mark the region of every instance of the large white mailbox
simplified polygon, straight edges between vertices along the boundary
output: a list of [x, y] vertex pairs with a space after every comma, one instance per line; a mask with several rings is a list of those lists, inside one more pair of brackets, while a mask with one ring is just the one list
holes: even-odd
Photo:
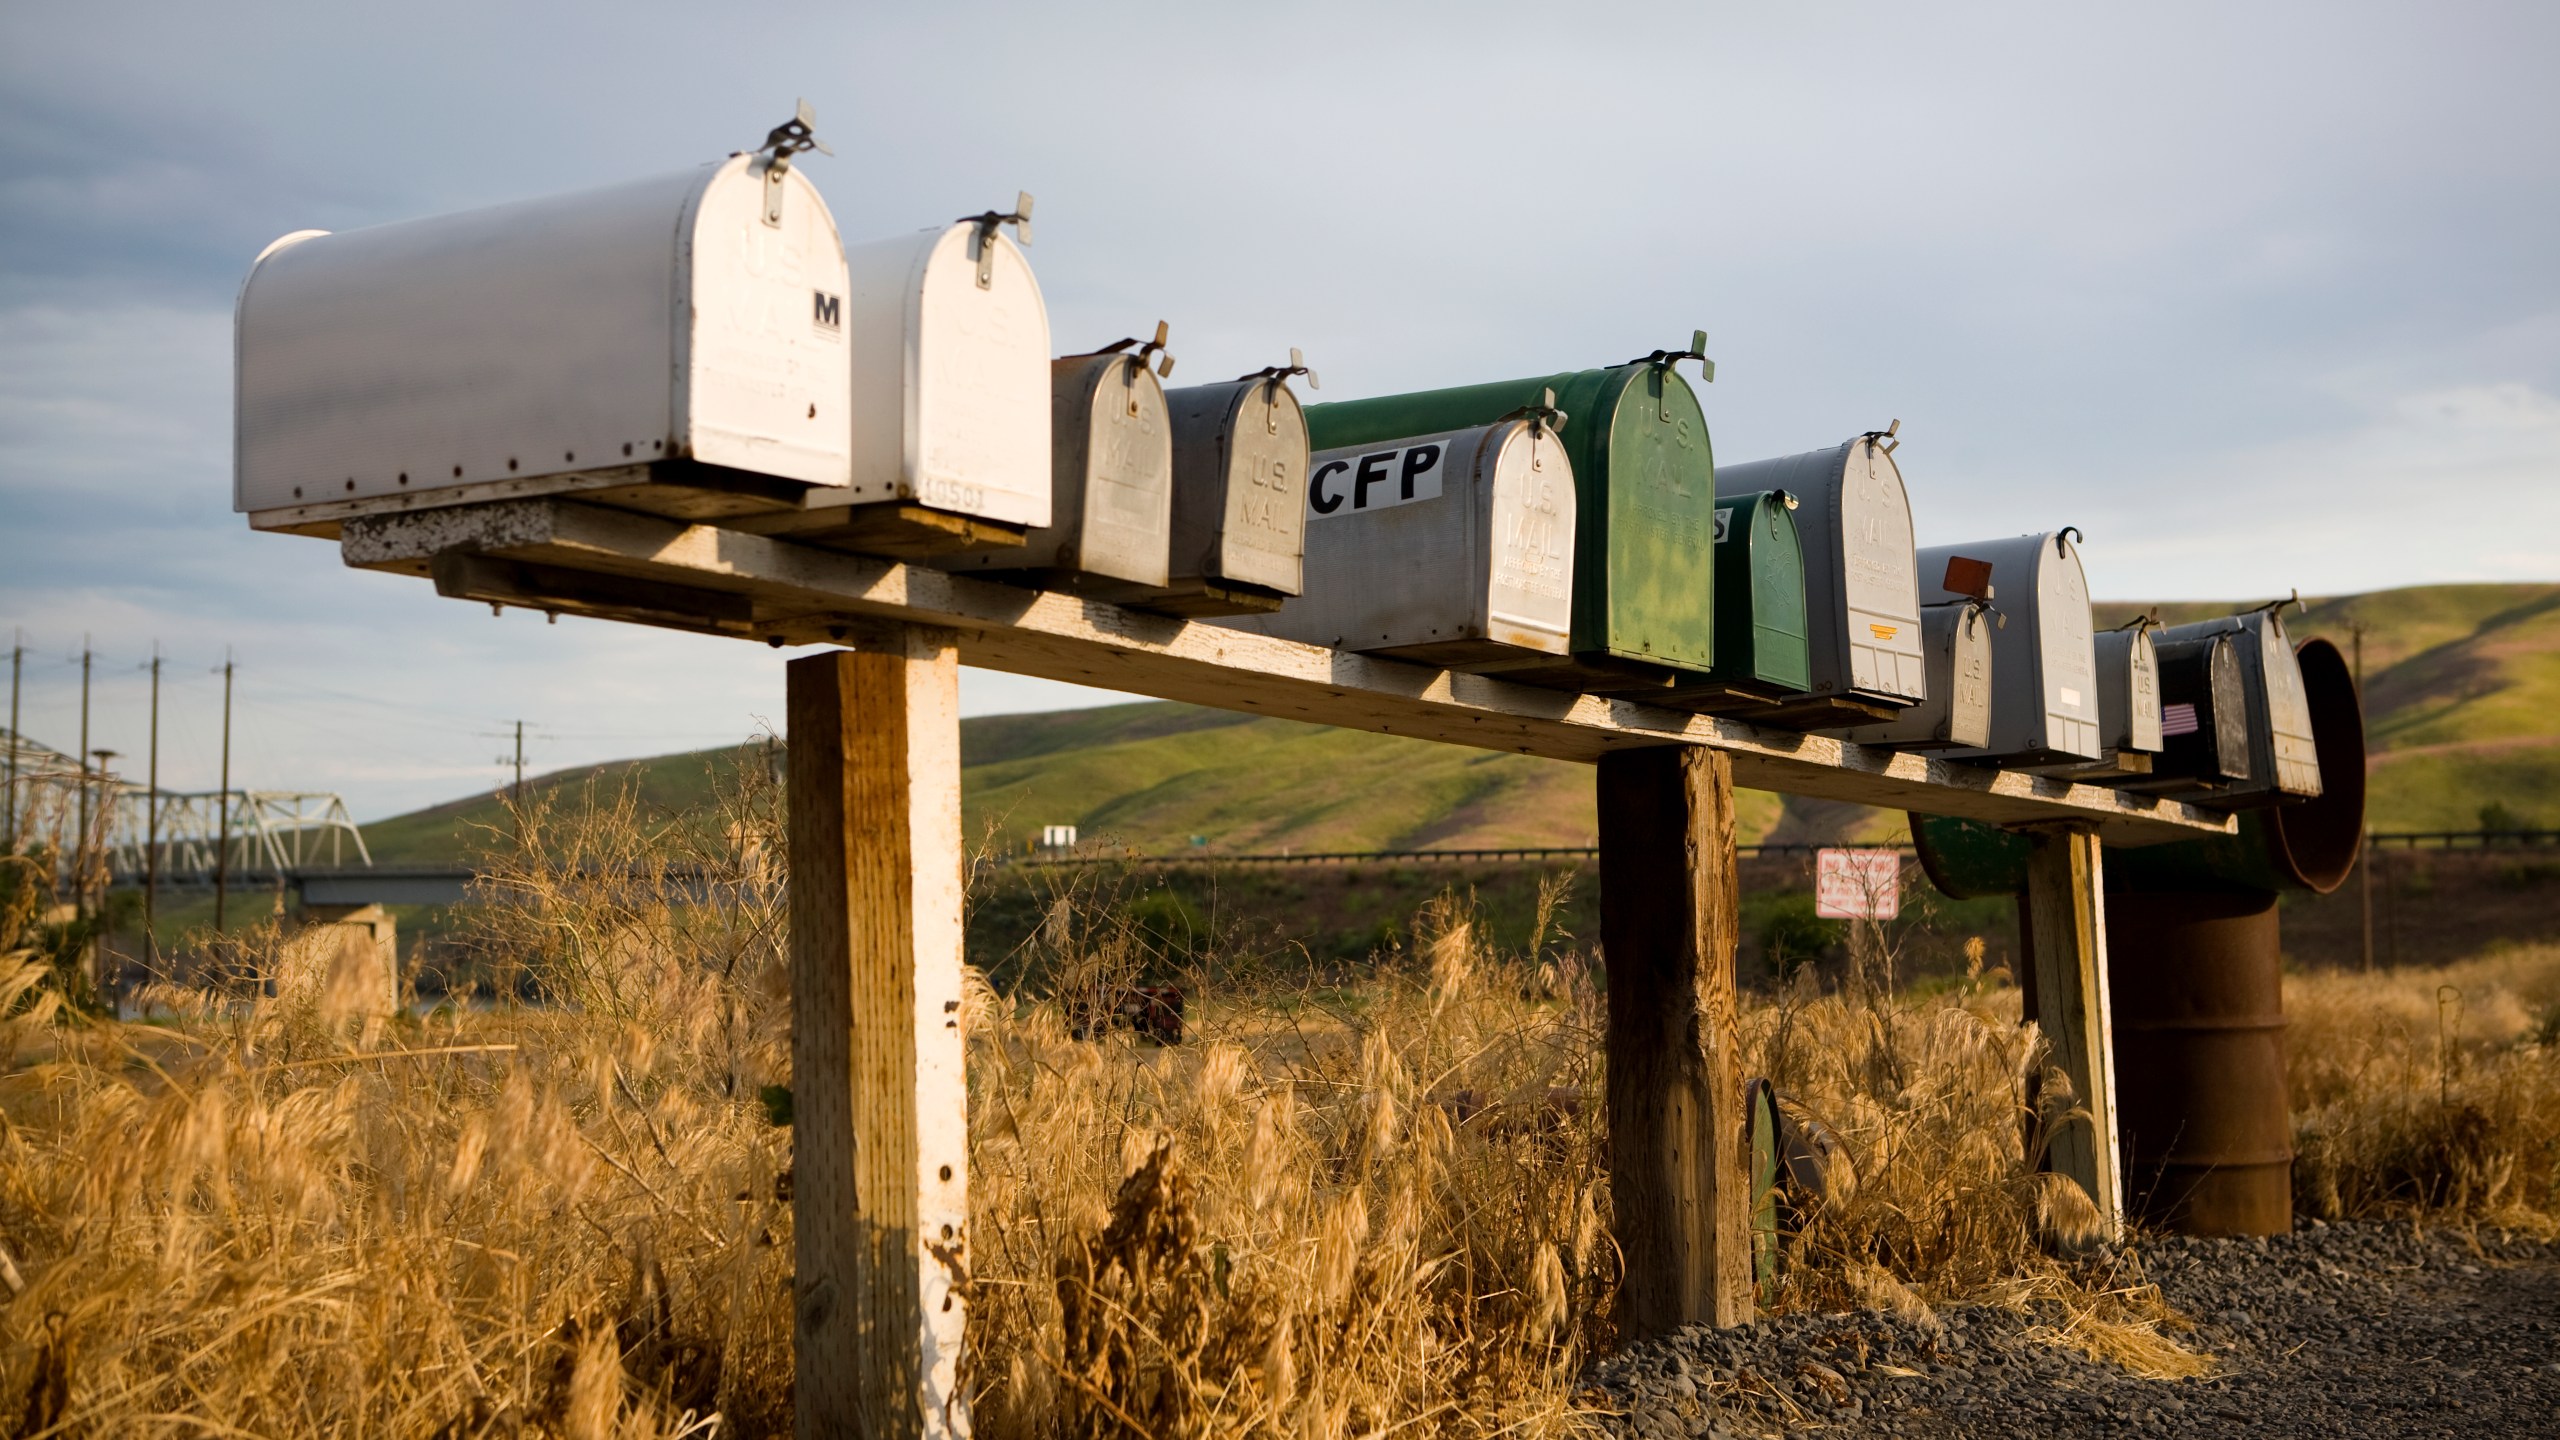
[[1051, 523], [1030, 529], [1023, 545], [932, 561], [955, 572], [983, 573], [1110, 598], [1126, 586], [1159, 587], [1166, 583], [1173, 473], [1172, 431], [1165, 390], [1147, 361], [1161, 345], [1161, 325], [1157, 343], [1125, 353], [1120, 349], [1056, 359], [1050, 368]]
[[808, 490], [842, 491], [850, 453], [847, 272], [835, 223], [817, 189], [787, 155], [762, 152], [621, 185], [337, 234], [303, 230], [274, 241], [254, 262], [237, 298], [235, 347], [235, 504], [257, 527], [331, 533], [347, 515], [580, 490], [602, 501], [688, 517], [793, 509]]
[[1886, 432], [1876, 432], [1819, 451], [1717, 468], [1719, 493], [1782, 489], [1800, 498], [1796, 521], [1803, 547], [1812, 701], [1845, 700], [1890, 710], [1917, 703], [1928, 691], [1920, 606], [1922, 585], [1914, 565], [1914, 534], [1908, 496]]
[[2073, 530], [1921, 549], [1916, 558], [1931, 600], [1961, 600], [1967, 595], [1942, 583], [1957, 577], [1949, 562], [1987, 563], [1993, 600], [2006, 623], [1993, 629], [1991, 738], [1983, 747], [1947, 752], [1946, 758], [2027, 766], [2093, 762], [2100, 758], [2099, 706], [2091, 610]]
[[1052, 524], [1051, 351], [1045, 303], [1026, 258], [1002, 227], [1026, 218], [1020, 209], [1009, 216], [990, 213], [921, 232], [846, 248], [852, 447], [849, 482], [843, 489], [810, 498], [809, 512], [789, 527], [843, 548], [907, 557], [1019, 544], [1028, 530]]
[[1539, 664], [1569, 651], [1576, 504], [1572, 468], [1556, 435], [1542, 418], [1519, 418], [1468, 429], [1318, 453], [1311, 458], [1306, 488], [1304, 594], [1270, 614], [1238, 616], [1214, 623], [1359, 652], [1382, 654], [1457, 669], [1488, 672]]

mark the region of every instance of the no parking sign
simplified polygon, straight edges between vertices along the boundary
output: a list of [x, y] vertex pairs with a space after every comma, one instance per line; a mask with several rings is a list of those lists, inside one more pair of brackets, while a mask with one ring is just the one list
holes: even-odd
[[1817, 852], [1816, 911], [1821, 918], [1891, 920], [1899, 915], [1900, 853], [1887, 849], [1826, 848]]

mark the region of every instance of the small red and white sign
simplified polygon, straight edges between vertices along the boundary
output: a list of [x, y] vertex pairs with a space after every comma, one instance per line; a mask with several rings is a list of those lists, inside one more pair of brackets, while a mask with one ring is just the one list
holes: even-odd
[[1895, 850], [1826, 848], [1817, 852], [1816, 883], [1816, 912], [1821, 918], [1890, 920], [1898, 917], [1901, 857]]

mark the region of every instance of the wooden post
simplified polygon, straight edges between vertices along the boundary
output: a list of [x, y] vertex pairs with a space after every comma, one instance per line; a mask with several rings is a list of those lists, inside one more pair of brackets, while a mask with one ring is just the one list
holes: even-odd
[[796, 660], [787, 667], [790, 957], [793, 991], [796, 1433], [803, 1440], [966, 1436], [965, 1402], [955, 1386], [964, 1315], [955, 1288], [966, 1261], [966, 1099], [961, 1028], [962, 890], [956, 647], [948, 632], [897, 626], [880, 632], [875, 653], [837, 651]]
[[2033, 827], [2022, 928], [2033, 983], [2025, 988], [2032, 1013], [2091, 1123], [2066, 1123], [2049, 1135], [2048, 1167], [2077, 1181], [2092, 1198], [2110, 1236], [2120, 1231], [2123, 1203], [2115, 1110], [2115, 1083], [2105, 941], [2102, 851], [2098, 838], [2083, 826]]
[[1651, 747], [1605, 755], [1597, 762], [1602, 926], [1607, 984], [1606, 1071], [1612, 1193], [1617, 1241], [1627, 1268], [1618, 1310], [1627, 1339], [1665, 1333], [1686, 1324], [1741, 1325], [1755, 1316], [1735, 969], [1738, 900], [1731, 762], [1721, 751]]

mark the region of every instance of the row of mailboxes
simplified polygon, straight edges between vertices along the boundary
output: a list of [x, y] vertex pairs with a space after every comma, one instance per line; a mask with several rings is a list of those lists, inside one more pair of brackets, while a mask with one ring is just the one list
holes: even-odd
[[297, 231], [257, 257], [238, 301], [236, 502], [258, 526], [327, 532], [348, 515], [553, 492], [1052, 588], [1278, 635], [1890, 746], [2243, 805], [2320, 792], [2300, 677], [2274, 611], [2094, 634], [2074, 531], [1918, 550], [1892, 429], [1718, 473], [1698, 396], [1678, 369], [1705, 341], [1610, 367], [1304, 408], [1289, 385], [1299, 361], [1218, 384], [1167, 391], [1164, 338], [1054, 359], [1044, 299], [1022, 249], [1030, 204], [850, 247], [794, 157], [809, 145], [805, 114], [756, 153], [625, 185], [339, 235]]

